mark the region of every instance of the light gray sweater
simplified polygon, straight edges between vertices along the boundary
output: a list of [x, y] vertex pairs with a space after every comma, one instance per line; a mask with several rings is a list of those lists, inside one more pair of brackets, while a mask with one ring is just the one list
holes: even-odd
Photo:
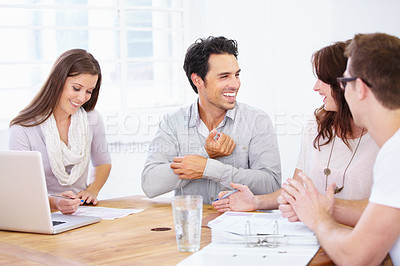
[[[45, 173], [48, 193], [60, 193], [64, 191], [70, 190], [76, 193], [87, 189], [87, 184], [89, 165], [89, 163], [83, 175], [71, 186], [61, 186], [51, 170], [43, 133], [40, 126], [29, 127], [25, 127], [18, 125], [12, 125], [9, 130], [9, 150], [28, 150], [41, 152]], [[94, 110], [87, 113], [89, 125], [89, 141], [91, 145], [91, 159], [93, 167], [104, 164], [111, 164], [111, 158], [109, 153], [105, 136], [105, 130], [102, 118], [98, 111]]]

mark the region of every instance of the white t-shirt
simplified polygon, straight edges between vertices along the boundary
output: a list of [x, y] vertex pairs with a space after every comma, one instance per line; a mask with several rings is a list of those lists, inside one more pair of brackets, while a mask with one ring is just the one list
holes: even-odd
[[[400, 173], [398, 169], [400, 160], [400, 128], [390, 139], [385, 142], [377, 156], [374, 168], [374, 182], [371, 194], [370, 201], [374, 203], [396, 208], [400, 208], [400, 198], [399, 194], [400, 190]], [[400, 237], [389, 252], [394, 265], [400, 265]], [[397, 223], [392, 226], [399, 226]]]
[[[320, 151], [313, 146], [314, 140], [317, 134], [317, 123], [314, 119], [307, 122], [302, 138], [301, 150], [296, 168], [302, 170], [305, 174], [311, 178], [319, 192], [325, 194], [326, 184], [326, 177], [323, 171], [327, 167], [330, 153], [332, 153], [329, 165], [331, 173], [328, 177], [327, 186], [334, 182], [338, 188], [343, 187], [343, 177], [346, 167], [348, 166], [345, 176], [343, 190], [339, 193], [335, 194], [336, 198], [353, 200], [369, 198], [373, 181], [373, 167], [379, 148], [375, 142], [368, 133], [362, 136], [360, 144], [355, 154], [353, 160], [349, 163], [359, 141], [359, 138], [348, 140], [352, 149], [351, 151], [341, 139], [337, 136], [332, 150], [333, 141], [326, 145], [320, 147]], [[324, 143], [326, 139], [320, 139], [320, 143]]]

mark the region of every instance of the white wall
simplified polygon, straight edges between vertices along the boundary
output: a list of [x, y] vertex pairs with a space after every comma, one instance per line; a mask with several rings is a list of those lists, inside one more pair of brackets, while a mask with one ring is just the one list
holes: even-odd
[[[310, 62], [310, 57], [314, 51], [339, 40], [345, 40], [360, 32], [366, 33], [378, 31], [400, 36], [400, 20], [397, 13], [400, 9], [400, 1], [393, 0], [227, 0], [184, 0], [185, 4], [191, 7], [192, 13], [185, 18], [187, 34], [186, 48], [199, 37], [216, 36], [223, 36], [237, 40], [239, 44], [239, 63], [242, 70], [241, 75], [242, 84], [238, 100], [260, 108], [269, 113], [276, 128], [280, 149], [284, 179], [291, 176], [295, 167], [300, 146], [300, 137], [302, 130], [301, 122], [303, 118], [312, 114], [313, 110], [322, 104], [320, 97], [312, 91], [315, 81]], [[146, 156], [146, 145], [138, 146], [128, 144], [117, 148], [112, 154], [113, 160], [113, 169], [109, 179], [99, 196], [104, 198], [143, 193], [140, 187], [140, 176]], [[142, 126], [148, 123], [151, 130], [148, 134], [154, 134], [154, 121], [160, 114], [150, 110], [141, 110]], [[196, 97], [185, 79], [186, 84], [185, 99], [188, 104]], [[7, 149], [7, 135], [0, 132], [0, 149]], [[104, 117], [108, 130], [113, 131], [115, 117]], [[132, 139], [147, 139], [151, 135], [133, 135]]]
[[192, 42], [198, 37], [217, 36], [223, 36], [237, 40], [239, 45], [239, 64], [242, 70], [241, 75], [242, 85], [238, 95], [238, 100], [259, 107], [268, 113], [275, 124], [281, 153], [283, 179], [292, 176], [295, 167], [300, 146], [301, 124], [304, 117], [312, 115], [313, 111], [322, 104], [321, 98], [312, 89], [316, 80], [313, 75], [310, 58], [313, 52], [336, 41], [349, 39], [356, 33], [369, 33], [378, 31], [400, 36], [400, 20], [398, 14], [400, 7], [400, 1], [392, 0], [274, 0], [253, 0], [249, 1], [239, 0], [204, 0], [202, 5], [196, 2], [196, 10], [192, 17], [195, 21]]
[[[283, 178], [291, 177], [297, 162], [302, 130], [302, 120], [311, 115], [314, 110], [322, 104], [321, 98], [312, 89], [316, 80], [313, 75], [310, 58], [313, 52], [336, 41], [349, 39], [356, 33], [364, 33], [380, 31], [400, 36], [400, 23], [396, 13], [400, 8], [400, 1], [392, 0], [250, 0], [184, 0], [191, 8], [192, 12], [186, 19], [187, 31], [186, 48], [198, 38], [210, 36], [223, 36], [237, 40], [239, 45], [239, 63], [242, 70], [241, 75], [242, 85], [239, 94], [238, 100], [260, 108], [269, 114], [276, 128], [281, 155]], [[140, 175], [146, 156], [145, 148], [128, 146], [121, 147], [119, 152], [113, 153], [113, 169], [109, 180], [99, 195], [103, 198], [143, 193], [140, 187]], [[187, 82], [185, 97], [187, 103], [191, 103], [196, 96]]]

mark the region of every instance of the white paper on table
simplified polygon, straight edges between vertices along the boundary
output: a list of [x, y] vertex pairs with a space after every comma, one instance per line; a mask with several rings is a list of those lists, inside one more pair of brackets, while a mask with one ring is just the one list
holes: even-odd
[[239, 244], [220, 244], [212, 243], [188, 257], [176, 265], [182, 266], [221, 265], [237, 266], [250, 265], [266, 265], [270, 266], [293, 265], [307, 265], [319, 249], [319, 245], [307, 246], [299, 246], [287, 245], [275, 248], [261, 247], [254, 247], [250, 248]]
[[105, 207], [85, 206], [79, 206], [77, 211], [71, 215], [100, 217], [105, 220], [111, 220], [127, 216], [131, 214], [138, 213], [144, 210], [145, 209], [127, 209], [111, 208]]
[[208, 227], [216, 230], [220, 230], [241, 235], [245, 234], [246, 223], [249, 222], [251, 227], [251, 234], [273, 234], [275, 221], [277, 221], [279, 232], [274, 233], [289, 235], [306, 235], [313, 236], [314, 234], [304, 223], [298, 222], [290, 222], [285, 218], [282, 217], [280, 211], [275, 211], [273, 212], [264, 213], [241, 212], [227, 212], [208, 223]]

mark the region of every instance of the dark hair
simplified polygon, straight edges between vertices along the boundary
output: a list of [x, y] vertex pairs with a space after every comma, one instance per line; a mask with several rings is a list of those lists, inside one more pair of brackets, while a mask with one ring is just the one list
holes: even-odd
[[[337, 77], [341, 77], [346, 70], [347, 60], [344, 54], [345, 48], [349, 44], [350, 40], [346, 42], [337, 42], [329, 46], [323, 48], [315, 52], [312, 57], [312, 61], [314, 72], [318, 78], [320, 80], [330, 85], [331, 89], [331, 94], [337, 106], [338, 111], [326, 111], [323, 106], [315, 110], [314, 115], [315, 115], [318, 127], [318, 133], [314, 141], [314, 147], [319, 149], [320, 147], [329, 143], [334, 137], [334, 131], [344, 142], [349, 147], [350, 147], [347, 139], [350, 134], [351, 137], [353, 133], [351, 124], [353, 119], [348, 105], [344, 97], [344, 93], [337, 81]], [[326, 139], [325, 143], [320, 143], [321, 137]]]
[[395, 109], [400, 108], [400, 39], [394, 36], [382, 33], [376, 33], [372, 34], [357, 34], [347, 48], [345, 54], [347, 57], [351, 57], [350, 67], [349, 65], [348, 73], [352, 76], [361, 78], [369, 87], [379, 102], [385, 107], [389, 109]]
[[49, 118], [57, 104], [63, 91], [63, 87], [67, 78], [84, 74], [98, 75], [98, 79], [94, 89], [93, 89], [90, 100], [81, 106], [87, 111], [93, 110], [97, 102], [102, 78], [101, 71], [98, 61], [89, 53], [82, 49], [73, 49], [67, 51], [60, 55], [54, 64], [46, 81], [29, 105], [25, 108], [10, 122], [10, 126], [16, 124], [29, 127], [39, 125]]
[[230, 40], [224, 37], [213, 37], [211, 36], [205, 39], [197, 39], [196, 42], [189, 47], [186, 53], [183, 67], [186, 73], [186, 75], [194, 91], [198, 94], [197, 87], [193, 83], [191, 77], [192, 73], [196, 73], [204, 81], [205, 77], [209, 70], [209, 66], [208, 61], [211, 54], [233, 54], [236, 59], [238, 54], [237, 43], [235, 40]]

